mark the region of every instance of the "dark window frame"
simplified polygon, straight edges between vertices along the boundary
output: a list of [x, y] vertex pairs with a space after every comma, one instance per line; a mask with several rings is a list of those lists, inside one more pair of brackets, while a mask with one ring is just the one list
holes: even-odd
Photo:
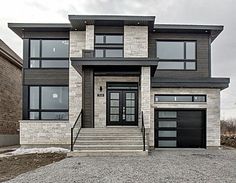
[[[34, 38], [29, 40], [29, 44], [28, 51], [29, 49], [28, 60], [28, 68], [33, 69], [68, 69], [69, 67], [69, 58], [70, 44], [68, 47], [68, 57], [42, 57], [42, 41], [45, 40], [60, 40], [64, 41], [62, 40], [68, 41], [68, 45], [69, 43], [69, 39], [61, 38], [45, 38], [41, 39], [43, 38], [37, 39], [38, 38]], [[63, 61], [67, 60], [68, 62], [67, 67], [42, 67], [42, 64], [43, 60], [59, 60]], [[39, 57], [31, 57], [31, 40], [38, 40], [40, 41], [39, 46]], [[39, 67], [31, 67], [30, 64], [31, 64], [31, 60], [38, 60], [39, 62]]]
[[[27, 111], [28, 115], [28, 120], [33, 120], [37, 121], [37, 120], [54, 121], [65, 121], [69, 120], [69, 86], [67, 85], [29, 85], [28, 88], [28, 107]], [[67, 87], [68, 91], [68, 109], [42, 109], [42, 87]], [[39, 108], [37, 109], [30, 109], [30, 87], [39, 87]], [[43, 112], [68, 112], [68, 119], [42, 119], [41, 114]], [[39, 119], [30, 119], [30, 112], [38, 112], [39, 114]]]
[[[95, 57], [98, 58], [123, 58], [124, 56], [124, 35], [122, 34], [103, 33], [97, 33], [99, 34], [94, 34], [94, 47], [96, 51], [96, 49], [101, 50], [103, 50], [103, 57], [96, 57], [96, 54]], [[106, 50], [111, 50], [114, 49], [122, 50], [122, 54], [121, 57], [106, 57]], [[122, 43], [106, 43], [106, 36], [122, 36], [123, 40]], [[96, 43], [96, 36], [103, 36], [103, 43]]]
[[[162, 71], [196, 71], [198, 70], [197, 63], [198, 58], [197, 55], [197, 40], [182, 40], [166, 39], [157, 39], [156, 38], [155, 43], [156, 41], [155, 48], [156, 57], [158, 57], [157, 44], [157, 42], [183, 42], [184, 44], [184, 59], [159, 59], [159, 62], [183, 62], [184, 64], [184, 69], [159, 69], [157, 66], [157, 70]], [[188, 43], [189, 42], [194, 42], [195, 44], [195, 59], [186, 59], [186, 43]], [[194, 62], [195, 64], [195, 69], [187, 69], [186, 67], [186, 63], [189, 62]]]
[[[183, 102], [192, 103], [190, 102], [195, 103], [206, 103], [207, 101], [207, 95], [201, 94], [193, 94], [195, 95], [189, 94], [155, 94], [154, 97], [154, 103], [171, 102], [172, 104], [172, 102], [174, 103]], [[160, 96], [171, 96], [175, 97], [182, 96], [191, 96], [192, 98], [192, 100], [190, 101], [156, 101], [156, 97], [157, 97]], [[203, 97], [206, 99], [203, 101], [196, 101], [195, 102], [194, 97]]]

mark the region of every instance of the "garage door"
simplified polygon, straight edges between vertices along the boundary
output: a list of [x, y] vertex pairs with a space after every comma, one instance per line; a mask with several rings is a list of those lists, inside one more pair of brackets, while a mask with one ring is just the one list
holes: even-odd
[[205, 144], [206, 124], [205, 126], [206, 117], [205, 110], [173, 110], [159, 109], [155, 111], [155, 147], [164, 148], [170, 147], [173, 148], [177, 147], [180, 148], [205, 148]]

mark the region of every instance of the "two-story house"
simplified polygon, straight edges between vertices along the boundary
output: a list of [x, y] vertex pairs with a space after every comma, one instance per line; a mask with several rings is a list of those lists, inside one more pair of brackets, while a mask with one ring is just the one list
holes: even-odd
[[20, 122], [20, 145], [66, 146], [85, 154], [100, 152], [117, 153], [129, 152], [131, 154], [147, 153], [147, 149], [160, 148], [204, 148], [220, 146], [220, 91], [228, 87], [229, 78], [211, 78], [211, 44], [223, 30], [223, 26], [154, 24], [155, 16], [129, 16], [69, 15], [70, 24], [9, 23], [9, 28], [23, 39], [23, 118]]

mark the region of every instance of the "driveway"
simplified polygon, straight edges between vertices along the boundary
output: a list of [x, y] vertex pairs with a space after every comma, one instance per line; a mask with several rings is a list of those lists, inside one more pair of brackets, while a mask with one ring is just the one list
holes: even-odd
[[153, 182], [151, 183], [157, 182], [164, 183], [169, 182], [173, 183], [178, 182], [182, 183], [193, 182], [221, 183], [225, 182], [232, 183], [236, 183], [236, 150], [168, 150], [163, 151], [156, 151], [145, 157], [89, 157], [67, 158], [59, 162], [39, 168], [35, 170], [21, 175], [8, 182], [20, 183], [33, 182], [51, 183], [55, 182], [59, 183], [80, 182], [92, 183], [97, 182], [105, 183], [138, 182], [142, 183]]

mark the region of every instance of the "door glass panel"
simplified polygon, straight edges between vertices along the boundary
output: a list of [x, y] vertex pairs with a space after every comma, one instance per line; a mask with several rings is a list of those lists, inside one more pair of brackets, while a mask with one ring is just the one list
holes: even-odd
[[119, 99], [119, 93], [110, 93], [110, 98], [113, 99]]
[[126, 121], [135, 121], [135, 115], [126, 115]]
[[158, 142], [158, 146], [161, 147], [176, 147], [177, 143], [176, 140], [159, 140]]
[[159, 121], [158, 127], [159, 125], [160, 129], [162, 127], [169, 128], [173, 128], [177, 127], [177, 122], [175, 121]]
[[126, 93], [126, 99], [135, 99], [135, 93]]
[[158, 134], [159, 132], [159, 137], [176, 137], [177, 135], [176, 131], [159, 131]]
[[119, 106], [119, 100], [111, 100], [110, 103], [111, 106]]
[[177, 116], [177, 112], [175, 111], [159, 111], [159, 118], [176, 118]]
[[126, 108], [126, 114], [135, 114], [135, 108]]
[[129, 107], [134, 107], [135, 105], [135, 101], [131, 100], [126, 100], [126, 106]]
[[110, 113], [113, 114], [119, 114], [119, 108], [110, 108]]
[[110, 115], [110, 121], [119, 121], [119, 115]]

